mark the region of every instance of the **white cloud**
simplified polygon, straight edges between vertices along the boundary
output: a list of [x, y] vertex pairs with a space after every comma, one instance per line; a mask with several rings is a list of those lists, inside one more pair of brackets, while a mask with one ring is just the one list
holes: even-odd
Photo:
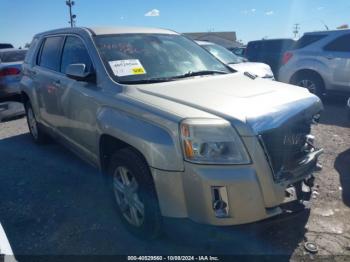
[[274, 15], [274, 11], [270, 10], [272, 11], [269, 11], [265, 12], [265, 15], [268, 16]]
[[253, 8], [249, 10], [243, 10], [241, 13], [246, 15], [251, 14], [252, 14], [256, 13], [257, 9]]
[[158, 9], [154, 9], [152, 10], [151, 10], [144, 15], [147, 16], [152, 17], [159, 16], [160, 16], [160, 11]]

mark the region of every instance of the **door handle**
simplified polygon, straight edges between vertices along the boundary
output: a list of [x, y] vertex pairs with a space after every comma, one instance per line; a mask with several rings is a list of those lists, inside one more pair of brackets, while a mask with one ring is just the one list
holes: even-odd
[[334, 58], [333, 56], [326, 56], [326, 59], [331, 60], [335, 59]]

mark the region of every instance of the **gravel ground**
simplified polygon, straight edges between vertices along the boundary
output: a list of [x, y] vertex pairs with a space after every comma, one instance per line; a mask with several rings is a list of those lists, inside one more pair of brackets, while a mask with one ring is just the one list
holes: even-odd
[[189, 243], [184, 239], [165, 237], [155, 241], [146, 242], [135, 238], [127, 233], [116, 216], [113, 200], [100, 174], [63, 147], [55, 143], [39, 146], [33, 144], [29, 135], [25, 119], [14, 120], [0, 124], [0, 222], [6, 231], [14, 253], [18, 255], [62, 255], [101, 254], [105, 255], [122, 254], [156, 255], [161, 254], [238, 254], [271, 255], [282, 254], [284, 259], [299, 261], [301, 255], [304, 260], [311, 260], [316, 258], [304, 249], [305, 242], [310, 241], [316, 244], [319, 250], [316, 259], [321, 259], [343, 261], [350, 260], [350, 121], [346, 120], [345, 108], [336, 102], [327, 103], [321, 124], [314, 128], [314, 132], [321, 146], [325, 148], [325, 153], [321, 159], [323, 170], [317, 174], [315, 190], [308, 209], [286, 219], [270, 225], [250, 234], [232, 231], [234, 239], [207, 245]]

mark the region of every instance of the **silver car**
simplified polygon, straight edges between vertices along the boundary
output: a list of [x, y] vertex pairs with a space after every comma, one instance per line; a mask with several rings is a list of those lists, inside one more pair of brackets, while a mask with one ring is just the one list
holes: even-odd
[[329, 92], [350, 92], [350, 30], [338, 30], [334, 31], [329, 31], [306, 33], [296, 44], [292, 51], [285, 52], [279, 74], [279, 80], [283, 82], [289, 83], [304, 87], [310, 90], [311, 92], [320, 96]]
[[235, 72], [192, 41], [173, 31], [161, 29], [120, 27], [122, 28], [73, 28], [53, 30], [35, 36], [23, 65], [24, 69], [20, 87], [25, 105], [29, 129], [35, 143], [44, 143], [48, 134], [60, 141], [87, 162], [98, 168], [106, 177], [113, 193], [120, 218], [130, 231], [142, 237], [151, 238], [158, 235], [163, 224], [173, 221], [191, 225], [223, 226], [245, 224], [266, 219], [284, 213], [281, 205], [286, 199], [286, 190], [293, 186], [299, 190], [304, 183], [312, 187], [313, 173], [322, 150], [314, 147], [314, 138], [311, 134], [311, 124], [318, 119], [322, 106], [320, 99], [305, 89], [249, 76]]
[[27, 50], [23, 49], [14, 49], [0, 49], [0, 99], [9, 99], [14, 97], [20, 94], [19, 88], [19, 84], [21, 77], [21, 71], [22, 71], [21, 67], [26, 54]]
[[226, 64], [235, 70], [243, 73], [247, 72], [251, 74], [265, 79], [274, 80], [274, 75], [269, 65], [262, 63], [254, 62], [250, 62], [246, 59], [238, 56], [234, 54], [227, 49], [217, 44], [205, 41], [196, 41], [196, 43], [203, 47], [218, 59], [222, 62]]

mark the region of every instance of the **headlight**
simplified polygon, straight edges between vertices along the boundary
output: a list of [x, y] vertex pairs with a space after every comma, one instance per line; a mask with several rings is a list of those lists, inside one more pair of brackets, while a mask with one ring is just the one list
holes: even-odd
[[250, 164], [250, 159], [240, 138], [232, 126], [227, 121], [218, 119], [185, 119], [180, 126], [182, 144], [185, 160], [195, 163], [212, 164]]

